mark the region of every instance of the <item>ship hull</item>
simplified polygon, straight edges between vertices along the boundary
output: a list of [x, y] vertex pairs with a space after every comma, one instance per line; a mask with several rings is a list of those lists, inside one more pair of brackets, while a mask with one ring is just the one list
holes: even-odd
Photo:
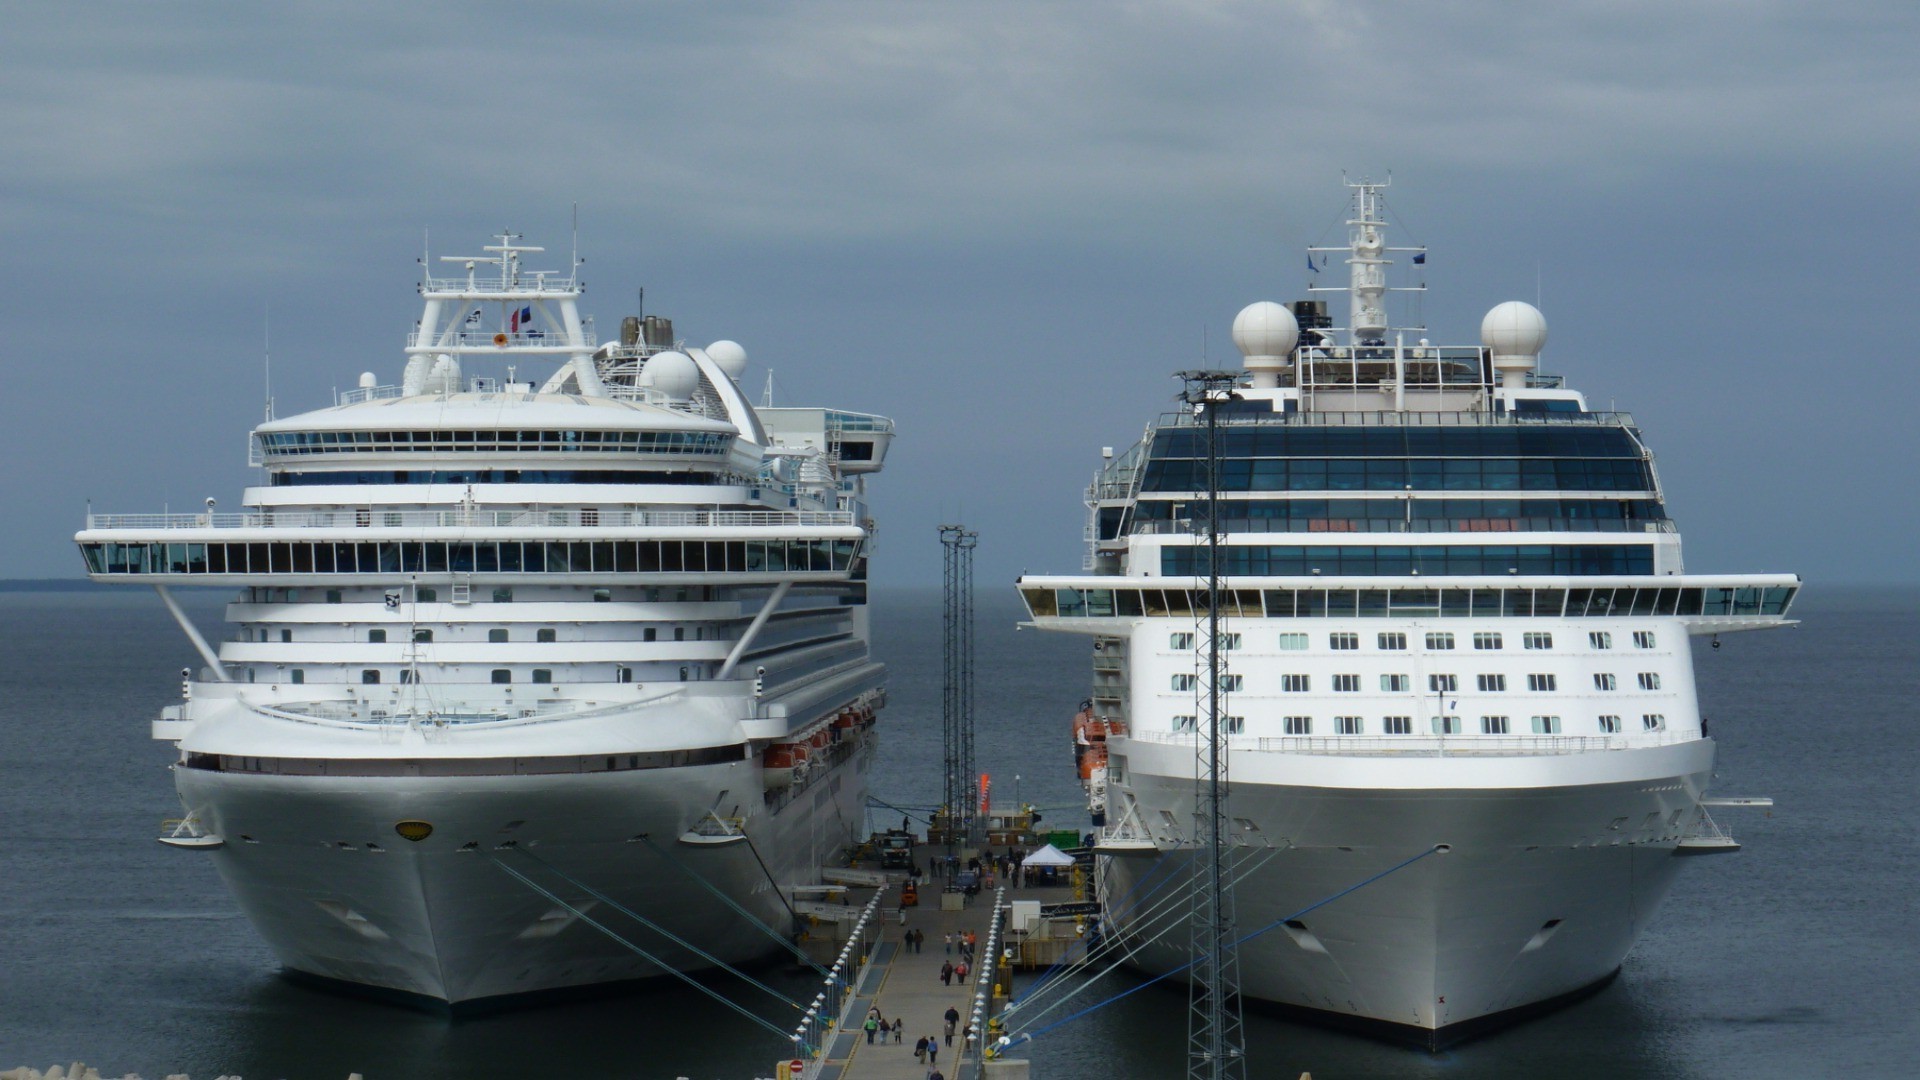
[[[1242, 994], [1317, 1019], [1438, 1047], [1577, 998], [1612, 977], [1668, 892], [1683, 860], [1674, 857], [1678, 838], [1699, 818], [1698, 796], [1711, 772], [1712, 744], [1702, 741], [1678, 746], [1545, 760], [1445, 761], [1475, 787], [1369, 787], [1340, 785], [1358, 774], [1353, 761], [1269, 760], [1283, 755], [1234, 753], [1232, 782], [1229, 813], [1245, 846], [1234, 848], [1234, 901], [1239, 935], [1259, 934], [1240, 948]], [[1153, 906], [1185, 886], [1191, 847], [1171, 854], [1103, 858], [1101, 887], [1115, 926], [1133, 943], [1132, 962], [1144, 971], [1163, 973], [1187, 962], [1189, 935], [1170, 903], [1156, 920]], [[1142, 756], [1170, 765], [1192, 751], [1130, 755], [1129, 792], [1138, 820], [1191, 827], [1192, 776], [1142, 768]], [[1178, 837], [1158, 834], [1162, 852]], [[1308, 782], [1318, 772], [1335, 782]]]
[[[779, 890], [818, 880], [819, 868], [843, 853], [862, 827], [871, 735], [833, 767], [816, 770], [803, 788], [766, 799], [759, 759], [692, 767], [574, 775], [423, 778], [233, 774], [176, 767], [177, 787], [201, 824], [225, 840], [208, 854], [249, 919], [288, 971], [423, 1004], [465, 1008], [514, 997], [655, 977], [666, 973], [755, 960], [781, 951], [781, 943], [708, 891], [726, 895], [758, 921], [784, 934], [792, 925]], [[678, 838], [710, 811], [745, 818], [750, 843], [688, 844]], [[412, 842], [395, 831], [399, 822], [428, 822], [432, 834]]]

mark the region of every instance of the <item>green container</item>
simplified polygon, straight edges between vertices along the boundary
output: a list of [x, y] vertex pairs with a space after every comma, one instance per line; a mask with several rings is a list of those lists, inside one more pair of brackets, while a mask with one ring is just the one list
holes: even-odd
[[1064, 850], [1080, 846], [1083, 838], [1080, 832], [1073, 830], [1054, 830], [1047, 833], [1045, 837], [1046, 841], [1057, 848]]

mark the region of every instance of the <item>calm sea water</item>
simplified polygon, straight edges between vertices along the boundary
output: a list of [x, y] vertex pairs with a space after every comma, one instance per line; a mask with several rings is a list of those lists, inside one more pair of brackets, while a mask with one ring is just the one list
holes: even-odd
[[[676, 985], [456, 1022], [311, 989], [285, 981], [202, 857], [155, 844], [157, 822], [179, 812], [165, 765], [172, 749], [147, 739], [147, 721], [177, 694], [176, 671], [197, 661], [155, 597], [140, 591], [0, 593], [0, 1017], [0, 1068], [84, 1060], [115, 1074], [335, 1078], [360, 1070], [371, 1080], [573, 1075], [734, 1079], [763, 1074], [782, 1049], [766, 1033]], [[1720, 745], [1718, 793], [1773, 795], [1777, 810], [1722, 815], [1748, 847], [1739, 855], [1696, 860], [1611, 987], [1579, 1005], [1436, 1057], [1255, 1015], [1247, 1021], [1254, 1075], [1337, 1077], [1908, 1077], [1920, 1072], [1920, 949], [1916, 945], [1920, 851], [1911, 802], [1920, 755], [1920, 593], [1868, 594], [1816, 587], [1797, 610], [1802, 629], [1727, 636], [1722, 650], [1697, 652], [1700, 689]], [[1065, 731], [1088, 678], [1085, 640], [1016, 631], [1012, 597], [983, 590], [977, 641], [980, 764], [1000, 793], [1055, 808], [1049, 821], [1084, 824]], [[940, 759], [938, 592], [876, 595], [879, 652], [894, 672], [875, 795], [905, 806], [936, 800]], [[1043, 1038], [1029, 1047], [1038, 1080], [1182, 1075], [1186, 1024], [1184, 993], [1152, 988]], [[204, 626], [216, 625], [224, 595], [197, 593], [185, 599]], [[797, 997], [812, 994], [809, 980], [775, 970], [767, 976]]]

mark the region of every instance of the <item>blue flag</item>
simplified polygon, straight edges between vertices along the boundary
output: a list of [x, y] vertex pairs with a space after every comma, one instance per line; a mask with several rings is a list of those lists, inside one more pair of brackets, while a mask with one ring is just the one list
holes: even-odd
[[1320, 267], [1316, 266], [1314, 263], [1311, 253], [1307, 254], [1307, 266], [1310, 272], [1317, 273], [1319, 272]]
[[1414, 255], [1412, 261], [1415, 264], [1425, 264], [1426, 260], [1426, 252], [1421, 252]]

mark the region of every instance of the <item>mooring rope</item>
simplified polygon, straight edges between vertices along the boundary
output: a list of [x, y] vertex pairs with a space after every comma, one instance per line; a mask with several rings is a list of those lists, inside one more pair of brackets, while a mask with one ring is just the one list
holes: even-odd
[[[1003, 1052], [1013, 1046], [1032, 1041], [1040, 1036], [1092, 1013], [1192, 967], [1199, 959], [1194, 958], [1124, 991], [1034, 1031], [1003, 1037], [996, 1043], [996, 1052]], [[1234, 942], [1236, 948], [1285, 924], [1390, 875], [1442, 850], [1444, 846], [1437, 844], [1370, 877], [1266, 925]]]

